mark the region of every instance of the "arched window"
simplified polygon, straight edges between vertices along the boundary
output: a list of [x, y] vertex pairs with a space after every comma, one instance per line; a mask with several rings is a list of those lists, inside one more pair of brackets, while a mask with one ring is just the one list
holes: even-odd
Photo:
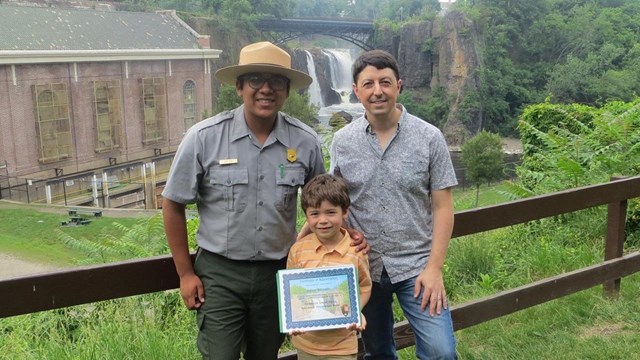
[[184, 117], [184, 130], [186, 131], [196, 123], [196, 85], [192, 80], [188, 80], [184, 83], [184, 87], [182, 89], [182, 106]]
[[183, 89], [183, 107], [184, 127], [185, 131], [196, 123], [196, 104], [195, 83], [190, 80], [185, 82]]
[[37, 126], [39, 141], [40, 162], [45, 163], [59, 161], [67, 158], [71, 156], [71, 133], [68, 103], [67, 89], [65, 84], [46, 84], [42, 85], [36, 85], [32, 88], [35, 94], [35, 105]]

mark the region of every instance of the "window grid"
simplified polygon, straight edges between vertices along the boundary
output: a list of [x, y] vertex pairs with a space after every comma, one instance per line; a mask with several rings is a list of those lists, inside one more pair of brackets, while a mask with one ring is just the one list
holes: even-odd
[[112, 80], [110, 81], [94, 81], [94, 102], [96, 125], [96, 152], [106, 152], [114, 150], [120, 147], [121, 139], [122, 115], [121, 111], [120, 80]]
[[195, 83], [189, 79], [185, 84], [183, 88], [183, 105], [184, 127], [185, 131], [195, 124], [196, 120], [196, 110], [195, 87]]
[[164, 130], [166, 126], [166, 96], [164, 82], [164, 78], [141, 78], [143, 109], [143, 119], [144, 123], [143, 136], [143, 143], [146, 145], [161, 142], [165, 137]]
[[40, 155], [39, 162], [46, 163], [58, 161], [71, 157], [71, 131], [69, 113], [68, 98], [66, 84], [58, 83], [51, 84], [34, 85], [33, 88], [35, 104], [37, 130], [39, 138]]

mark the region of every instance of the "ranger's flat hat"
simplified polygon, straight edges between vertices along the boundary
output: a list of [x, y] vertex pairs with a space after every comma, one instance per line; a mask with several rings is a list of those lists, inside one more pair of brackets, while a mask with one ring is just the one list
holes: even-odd
[[311, 77], [305, 73], [291, 68], [291, 58], [289, 54], [277, 46], [269, 42], [259, 42], [245, 46], [240, 52], [238, 65], [230, 66], [222, 68], [216, 71], [215, 76], [220, 82], [228, 84], [235, 85], [238, 76], [250, 73], [269, 73], [281, 75], [286, 77], [290, 80], [291, 88], [296, 89], [308, 87], [313, 81]]

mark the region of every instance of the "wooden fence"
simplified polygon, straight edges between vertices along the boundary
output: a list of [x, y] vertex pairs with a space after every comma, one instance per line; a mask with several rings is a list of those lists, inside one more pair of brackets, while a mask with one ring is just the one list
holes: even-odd
[[[459, 330], [558, 298], [603, 284], [606, 295], [615, 296], [619, 291], [621, 278], [640, 271], [640, 251], [623, 255], [624, 232], [628, 199], [640, 197], [640, 176], [623, 179], [614, 179], [608, 183], [583, 187], [487, 207], [455, 213], [454, 237], [464, 236], [607, 204], [607, 231], [604, 243], [604, 262], [559, 275], [452, 307], [454, 329]], [[0, 281], [0, 318], [136, 295], [178, 288], [179, 281], [170, 255], [153, 258], [100, 265]], [[414, 345], [413, 336], [407, 321], [395, 324], [395, 335], [398, 349]], [[296, 359], [295, 353], [281, 354], [280, 359]]]

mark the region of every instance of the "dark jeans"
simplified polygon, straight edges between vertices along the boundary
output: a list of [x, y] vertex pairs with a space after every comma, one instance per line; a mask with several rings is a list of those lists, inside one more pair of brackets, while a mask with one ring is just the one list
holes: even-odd
[[[276, 277], [277, 271], [286, 267], [286, 259], [275, 261], [236, 261], [199, 249], [194, 265], [195, 271], [205, 286], [205, 302], [197, 313], [199, 331], [197, 343], [203, 359], [238, 360], [242, 350], [245, 360], [276, 359], [281, 344], [284, 338], [279, 329]], [[246, 343], [246, 350], [241, 348]]]

